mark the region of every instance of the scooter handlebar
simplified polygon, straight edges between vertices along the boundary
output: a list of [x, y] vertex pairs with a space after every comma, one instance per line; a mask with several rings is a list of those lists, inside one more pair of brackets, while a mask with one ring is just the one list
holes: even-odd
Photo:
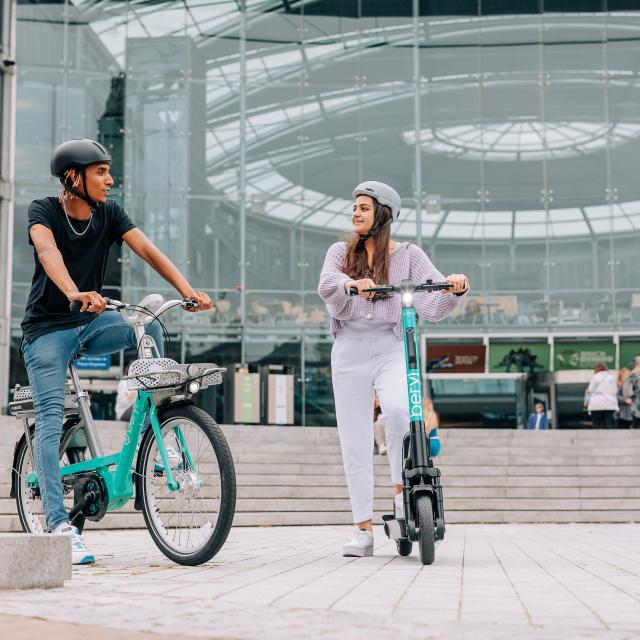
[[[370, 288], [363, 289], [363, 292], [370, 293], [398, 293], [403, 291], [403, 289], [408, 289], [412, 291], [424, 291], [428, 292], [451, 289], [454, 285], [447, 282], [441, 282], [435, 283], [428, 279], [425, 283], [416, 284], [410, 283], [404, 283], [400, 285], [382, 285]], [[347, 293], [351, 296], [354, 296], [358, 295], [358, 289], [355, 287], [350, 287]]]

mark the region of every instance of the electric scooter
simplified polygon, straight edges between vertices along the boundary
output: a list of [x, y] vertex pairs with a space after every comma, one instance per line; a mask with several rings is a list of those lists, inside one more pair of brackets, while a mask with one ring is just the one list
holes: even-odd
[[[420, 285], [404, 279], [399, 285], [384, 285], [362, 290], [379, 294], [400, 294], [402, 303], [402, 318], [408, 391], [410, 429], [403, 439], [403, 490], [404, 518], [396, 519], [395, 515], [383, 515], [384, 529], [388, 537], [396, 541], [398, 553], [403, 556], [411, 554], [413, 541], [418, 543], [421, 562], [427, 566], [435, 561], [435, 542], [443, 540], [445, 532], [444, 508], [442, 487], [440, 482], [441, 472], [433, 463], [432, 456], [438, 452], [432, 449], [430, 438], [425, 429], [422, 405], [422, 385], [416, 313], [413, 303], [413, 293], [418, 292], [432, 292], [452, 288], [448, 283], [433, 283], [430, 279]], [[357, 289], [351, 287], [350, 294], [357, 294]]]

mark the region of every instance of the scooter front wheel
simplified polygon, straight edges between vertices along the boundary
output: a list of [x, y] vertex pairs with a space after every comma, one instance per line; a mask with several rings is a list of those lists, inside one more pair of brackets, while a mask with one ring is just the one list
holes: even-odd
[[425, 565], [432, 565], [435, 559], [435, 533], [433, 511], [431, 500], [429, 496], [423, 494], [416, 497], [416, 508], [417, 522], [419, 529], [419, 551], [421, 562]]

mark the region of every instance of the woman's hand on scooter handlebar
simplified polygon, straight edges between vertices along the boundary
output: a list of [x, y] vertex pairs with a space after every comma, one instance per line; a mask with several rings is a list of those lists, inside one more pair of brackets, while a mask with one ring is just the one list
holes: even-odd
[[80, 292], [68, 295], [69, 303], [70, 301], [69, 308], [71, 312], [83, 312], [87, 311], [98, 314], [102, 313], [105, 309], [108, 303], [108, 300], [95, 291], [89, 292]]
[[365, 279], [355, 280], [351, 280], [345, 283], [345, 291], [350, 295], [358, 295], [361, 297], [368, 299], [373, 299], [375, 292], [366, 292], [365, 289], [374, 288], [376, 285], [373, 280], [366, 278]]
[[461, 295], [465, 293], [469, 290], [469, 281], [466, 275], [462, 274], [452, 274], [446, 277], [446, 282], [454, 286], [446, 291], [452, 294]]
[[202, 292], [192, 291], [189, 296], [185, 296], [183, 308], [187, 311], [190, 312], [204, 311], [212, 308], [212, 302], [208, 294]]

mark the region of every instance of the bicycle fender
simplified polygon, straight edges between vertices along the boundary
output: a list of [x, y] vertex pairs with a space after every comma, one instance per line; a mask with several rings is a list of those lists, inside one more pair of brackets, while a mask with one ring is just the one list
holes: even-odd
[[[12, 466], [10, 496], [11, 498], [15, 499], [17, 491], [16, 482], [17, 474], [12, 470], [17, 469], [17, 457], [18, 451], [21, 447], [24, 441], [24, 446], [26, 446], [26, 437], [24, 432], [19, 439], [15, 442]], [[32, 435], [34, 427], [30, 425], [30, 432]]]
[[429, 485], [415, 485], [411, 488], [411, 492], [413, 496], [419, 496], [417, 495], [427, 494], [431, 497], [435, 496], [435, 492], [433, 487]]

